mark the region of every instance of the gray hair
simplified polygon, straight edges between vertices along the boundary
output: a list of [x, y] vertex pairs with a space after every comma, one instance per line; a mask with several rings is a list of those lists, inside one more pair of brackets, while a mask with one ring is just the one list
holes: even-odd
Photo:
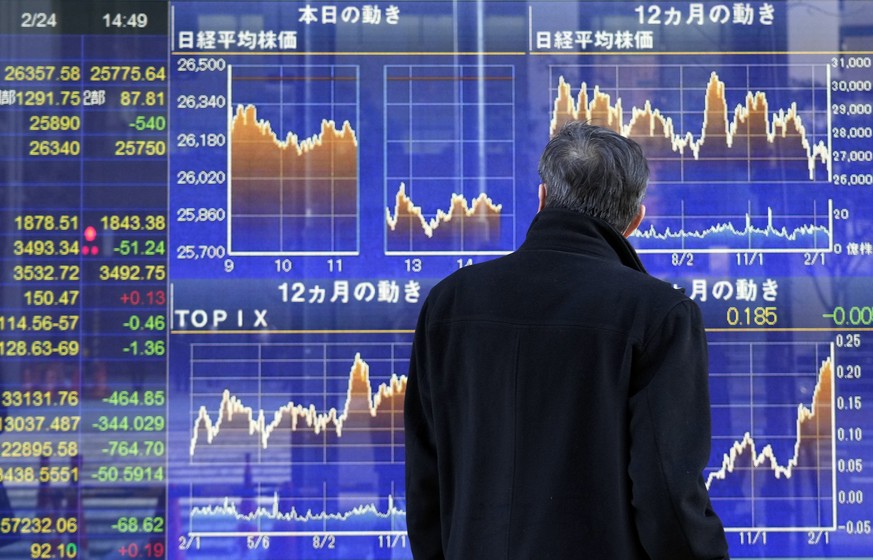
[[635, 142], [611, 130], [578, 121], [569, 121], [548, 142], [541, 157], [538, 169], [540, 177], [547, 187], [545, 207], [568, 209], [603, 219], [620, 233], [624, 232], [638, 213], [645, 192], [649, 174], [648, 164], [640, 146]]

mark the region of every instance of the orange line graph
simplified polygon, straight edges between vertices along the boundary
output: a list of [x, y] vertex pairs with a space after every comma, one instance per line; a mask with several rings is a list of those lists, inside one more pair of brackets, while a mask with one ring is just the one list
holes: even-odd
[[310, 152], [315, 152], [333, 142], [345, 142], [357, 148], [357, 139], [349, 121], [345, 121], [338, 132], [334, 120], [322, 120], [320, 133], [301, 140], [299, 136], [289, 131], [284, 140], [280, 140], [273, 130], [269, 121], [258, 118], [256, 106], [252, 105], [240, 106], [237, 110], [232, 123], [232, 133], [235, 142], [246, 144], [258, 144], [262, 148], [272, 144], [273, 149], [292, 150], [298, 157]]
[[582, 120], [611, 129], [642, 144], [650, 157], [669, 155], [690, 156], [697, 160], [792, 160], [805, 160], [809, 173], [810, 180], [814, 180], [816, 165], [830, 166], [830, 151], [823, 141], [812, 144], [795, 102], [786, 109], [771, 112], [765, 93], [748, 91], [743, 104], [737, 104], [731, 114], [728, 108], [724, 84], [713, 71], [706, 86], [702, 128], [696, 138], [691, 132], [679, 133], [673, 120], [646, 100], [642, 108], [632, 107], [626, 123], [621, 97], [614, 100], [596, 84], [590, 97], [587, 83], [582, 82], [577, 97], [573, 98], [570, 84], [560, 75], [557, 96], [554, 101], [550, 130], [552, 136], [567, 121]]
[[[721, 466], [718, 470], [709, 473], [706, 482], [708, 488], [717, 480], [724, 480], [739, 467], [765, 470], [777, 478], [791, 478], [796, 468], [830, 465], [831, 441], [834, 436], [832, 428], [833, 364], [830, 356], [821, 364], [818, 381], [813, 392], [811, 406], [798, 405], [796, 425], [797, 430], [792, 457], [780, 464], [771, 446], [766, 444], [759, 452], [751, 434], [747, 431], [741, 440], [734, 442], [729, 451], [723, 455]], [[815, 464], [803, 464], [802, 458], [814, 458]], [[823, 448], [826, 444], [827, 450], [823, 454]]]
[[306, 137], [289, 132], [281, 139], [268, 119], [259, 118], [256, 105], [239, 105], [230, 119], [229, 189], [228, 212], [230, 218], [228, 235], [231, 249], [241, 254], [250, 251], [266, 253], [287, 252], [299, 254], [357, 250], [358, 205], [359, 201], [358, 142], [350, 121], [344, 121], [340, 128], [333, 120], [321, 119], [319, 133]]
[[417, 224], [428, 238], [432, 238], [440, 226], [446, 226], [474, 220], [484, 223], [488, 228], [499, 228], [499, 221], [502, 205], [496, 204], [484, 193], [475, 198], [472, 203], [468, 205], [466, 198], [459, 194], [452, 194], [448, 213], [438, 209], [435, 217], [429, 220], [424, 217], [421, 207], [415, 205], [405, 191], [405, 184], [401, 183], [397, 193], [393, 217], [390, 208], [386, 208], [386, 221], [391, 232], [399, 231], [405, 222], [410, 229], [413, 224]]
[[405, 375], [392, 375], [388, 382], [379, 385], [374, 393], [371, 385], [368, 364], [356, 353], [350, 372], [345, 402], [340, 409], [332, 408], [324, 412], [319, 412], [314, 405], [299, 404], [291, 402], [275, 411], [270, 419], [264, 410], [256, 410], [224, 390], [217, 416], [214, 421], [205, 406], [201, 406], [194, 424], [189, 453], [193, 457], [198, 446], [213, 444], [220, 438], [227, 437], [234, 440], [234, 444], [244, 443], [255, 444], [266, 450], [271, 438], [281, 433], [290, 433], [302, 431], [315, 435], [332, 433], [338, 438], [343, 436], [344, 432], [392, 429], [395, 425], [392, 414], [402, 414], [407, 379]]

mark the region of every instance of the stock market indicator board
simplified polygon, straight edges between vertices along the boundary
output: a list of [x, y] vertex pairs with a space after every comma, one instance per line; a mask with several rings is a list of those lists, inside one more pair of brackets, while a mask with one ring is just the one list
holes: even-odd
[[537, 208], [537, 163], [544, 144], [563, 123], [577, 119], [608, 127], [640, 143], [651, 164], [646, 220], [630, 238], [650, 273], [682, 288], [702, 308], [709, 337], [713, 442], [704, 478], [736, 558], [865, 558], [873, 556], [873, 383], [873, 1], [635, 2], [508, 1], [269, 2], [9, 0], [0, 4], [0, 555], [18, 559], [411, 558], [405, 519], [403, 405], [413, 328], [429, 288], [455, 270], [507, 254], [520, 246]]

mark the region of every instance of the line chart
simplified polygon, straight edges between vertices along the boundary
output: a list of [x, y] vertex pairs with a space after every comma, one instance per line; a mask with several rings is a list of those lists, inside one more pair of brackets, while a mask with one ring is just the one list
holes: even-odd
[[267, 66], [237, 65], [228, 67], [228, 248], [231, 255], [355, 255], [358, 250], [359, 164], [357, 86], [357, 66]]
[[[310, 344], [277, 344], [232, 345], [229, 349], [205, 344], [192, 346], [191, 377], [192, 383], [190, 460], [194, 463], [244, 463], [254, 454], [256, 463], [341, 464], [345, 462], [369, 462], [373, 464], [402, 464], [403, 454], [402, 413], [406, 376], [396, 372], [405, 370], [409, 344], [365, 345], [361, 351], [352, 345], [336, 343]], [[194, 401], [212, 395], [217, 389], [218, 394], [212, 405], [198, 404]], [[251, 372], [256, 372], [258, 392], [251, 392]], [[381, 382], [374, 381], [373, 369], [383, 372]]]
[[835, 432], [834, 349], [832, 343], [794, 342], [714, 342], [711, 377], [713, 410], [713, 452], [704, 476], [714, 505], [729, 531], [810, 531], [836, 528], [836, 453]]
[[[405, 524], [403, 486], [402, 403], [406, 379], [403, 373], [410, 352], [410, 341], [350, 343], [294, 343], [192, 344], [191, 353], [190, 466], [243, 468], [247, 474], [238, 492], [191, 496], [190, 517], [192, 524], [208, 519], [225, 528], [248, 523], [268, 526], [279, 533], [319, 530], [382, 531]], [[835, 524], [834, 351], [832, 343], [792, 341], [743, 342], [720, 340], [717, 334], [711, 342], [711, 392], [713, 411], [713, 452], [703, 478], [728, 530], [796, 531], [832, 528]], [[284, 481], [280, 470], [317, 467], [321, 473], [303, 484]], [[350, 481], [337, 476], [347, 468], [359, 473], [364, 465], [369, 465], [351, 491], [340, 491]], [[784, 512], [787, 503], [793, 504], [790, 515]]]
[[384, 129], [385, 133], [385, 253], [394, 255], [415, 254], [450, 255], [499, 255], [515, 249], [515, 166], [516, 150], [515, 127], [515, 69], [511, 66], [385, 65]]
[[[406, 376], [393, 374], [390, 379], [373, 390], [370, 379], [368, 364], [361, 359], [360, 354], [356, 354], [351, 367], [345, 401], [339, 408], [333, 407], [320, 413], [313, 404], [298, 404], [290, 402], [282, 406], [270, 416], [262, 409], [256, 411], [226, 389], [223, 392], [216, 419], [211, 418], [206, 406], [201, 406], [193, 428], [190, 453], [193, 458], [199, 444], [217, 446], [224, 437], [231, 437], [237, 442], [229, 445], [242, 445], [247, 438], [239, 439], [238, 434], [253, 436], [250, 441], [263, 449], [267, 449], [273, 436], [279, 436], [283, 430], [292, 433], [305, 431], [314, 436], [329, 435], [336, 438], [337, 443], [344, 438], [354, 437], [354, 432], [363, 432], [375, 446], [376, 432], [390, 431], [391, 445], [400, 445], [393, 439], [401, 427], [395, 424], [396, 416], [402, 413], [402, 401], [405, 394]], [[231, 435], [223, 436], [221, 432], [226, 432]]]
[[678, 84], [670, 88], [650, 86], [645, 77], [633, 73], [650, 71], [650, 67], [606, 66], [597, 68], [582, 66], [555, 66], [550, 68], [552, 102], [550, 129], [551, 135], [564, 123], [571, 120], [584, 120], [609, 128], [635, 140], [643, 147], [653, 171], [653, 182], [783, 182], [787, 181], [826, 182], [832, 175], [830, 137], [826, 125], [829, 108], [828, 66], [808, 65], [809, 84], [787, 88], [774, 76], [783, 66], [726, 65], [716, 69], [685, 65], [660, 65], [657, 82]]
[[194, 474], [189, 494], [181, 497], [179, 505], [191, 534], [205, 537], [262, 536], [278, 537], [359, 536], [405, 537], [405, 494], [403, 490], [403, 401], [411, 342], [388, 339], [350, 342], [251, 342], [232, 344], [203, 342], [190, 344], [189, 456], [185, 462], [188, 470], [215, 473], [227, 482], [219, 488], [198, 485]]
[[469, 204], [463, 195], [452, 194], [448, 212], [438, 209], [435, 216], [430, 219], [426, 219], [420, 206], [416, 206], [406, 194], [405, 184], [401, 183], [396, 198], [393, 214], [390, 208], [386, 210], [386, 219], [391, 237], [409, 239], [411, 246], [421, 245], [429, 239], [444, 238], [459, 240], [462, 246], [468, 247], [483, 239], [499, 239], [500, 231], [502, 206], [495, 203], [483, 192]]

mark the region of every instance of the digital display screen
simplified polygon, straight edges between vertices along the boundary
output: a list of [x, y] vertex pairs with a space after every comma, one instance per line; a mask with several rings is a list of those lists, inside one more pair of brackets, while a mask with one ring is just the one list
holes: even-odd
[[413, 330], [428, 289], [455, 270], [507, 254], [520, 246], [537, 208], [537, 162], [548, 137], [567, 121], [584, 119], [640, 142], [651, 166], [644, 224], [630, 237], [649, 273], [682, 288], [703, 310], [709, 343], [713, 438], [705, 480], [735, 558], [867, 558], [873, 556], [873, 335], [873, 1], [635, 2], [507, 1], [265, 2], [9, 0], [0, 4], [0, 272], [0, 558], [190, 559], [241, 558], [410, 559], [405, 517], [403, 403]]

